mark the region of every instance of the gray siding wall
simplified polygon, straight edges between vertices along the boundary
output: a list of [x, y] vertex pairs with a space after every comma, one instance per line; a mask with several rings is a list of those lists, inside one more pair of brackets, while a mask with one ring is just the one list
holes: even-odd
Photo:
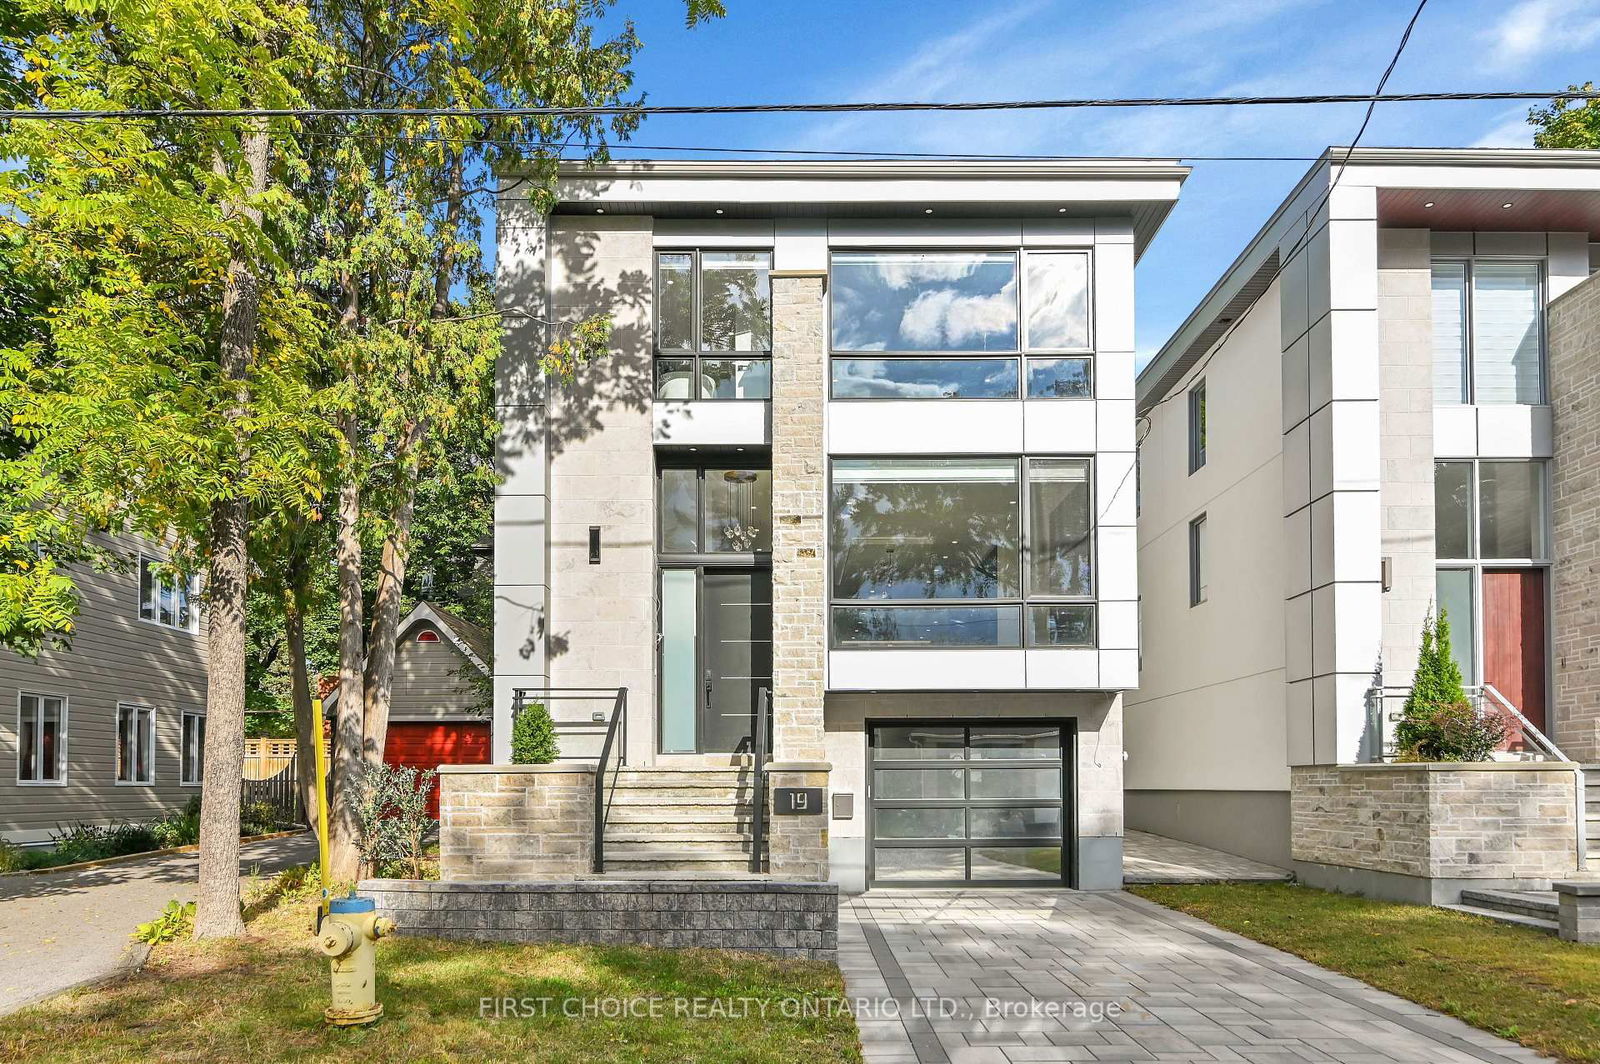
[[[0, 650], [0, 835], [19, 842], [47, 841], [58, 824], [148, 819], [182, 806], [199, 787], [180, 785], [181, 714], [205, 709], [206, 640], [203, 623], [198, 633], [169, 629], [139, 619], [137, 559], [141, 541], [118, 536], [114, 547], [136, 561], [127, 572], [101, 573], [80, 569], [73, 571], [82, 599], [71, 650], [45, 650], [35, 661]], [[19, 693], [61, 696], [67, 700], [67, 767], [64, 785], [19, 784]], [[154, 709], [155, 743], [152, 785], [129, 785], [116, 783], [116, 712], [120, 702], [143, 704]], [[146, 544], [143, 551], [150, 557], [162, 553]]]
[[470, 682], [477, 668], [454, 647], [443, 633], [438, 643], [418, 643], [414, 629], [406, 634], [396, 651], [394, 683], [391, 699], [391, 719], [414, 721], [445, 720], [475, 717], [476, 694]]

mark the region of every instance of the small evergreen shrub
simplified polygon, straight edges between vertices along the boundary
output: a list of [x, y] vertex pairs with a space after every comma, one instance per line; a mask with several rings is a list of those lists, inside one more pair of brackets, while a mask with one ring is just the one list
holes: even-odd
[[512, 764], [550, 764], [558, 758], [558, 751], [553, 720], [547, 707], [541, 702], [535, 702], [524, 706], [515, 718], [512, 731], [511, 746]]
[[1485, 762], [1505, 739], [1507, 726], [1500, 714], [1480, 715], [1468, 700], [1459, 666], [1453, 656], [1447, 611], [1440, 609], [1437, 616], [1425, 618], [1415, 679], [1395, 731], [1397, 760], [1411, 762]]

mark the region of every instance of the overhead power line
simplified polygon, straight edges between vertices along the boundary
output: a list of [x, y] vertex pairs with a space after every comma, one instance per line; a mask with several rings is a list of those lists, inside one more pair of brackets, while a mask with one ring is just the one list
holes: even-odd
[[504, 107], [209, 109], [192, 108], [152, 109], [60, 110], [20, 109], [0, 110], [0, 120], [84, 121], [102, 119], [301, 118], [374, 117], [431, 119], [440, 118], [507, 118], [814, 113], [944, 112], [987, 111], [1243, 106], [1297, 106], [1330, 104], [1536, 100], [1560, 97], [1572, 100], [1600, 99], [1600, 90], [1560, 89], [1549, 91], [1374, 93], [1195, 97], [1101, 98], [1038, 100], [947, 102], [859, 102], [696, 105], [641, 105]]

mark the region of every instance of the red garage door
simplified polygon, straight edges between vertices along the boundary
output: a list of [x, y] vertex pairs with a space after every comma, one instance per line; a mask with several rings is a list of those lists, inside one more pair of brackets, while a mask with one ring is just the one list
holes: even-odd
[[[491, 758], [489, 727], [486, 722], [390, 722], [385, 752], [386, 763], [423, 769], [437, 768], [440, 764], [487, 764]], [[438, 817], [438, 787], [436, 782], [429, 806], [430, 815]]]

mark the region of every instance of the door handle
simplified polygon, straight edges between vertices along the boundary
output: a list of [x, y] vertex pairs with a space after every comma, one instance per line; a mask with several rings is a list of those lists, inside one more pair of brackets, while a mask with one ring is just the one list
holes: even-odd
[[712, 690], [713, 682], [711, 670], [707, 670], [705, 674], [704, 689], [704, 704], [709, 709], [712, 705]]

